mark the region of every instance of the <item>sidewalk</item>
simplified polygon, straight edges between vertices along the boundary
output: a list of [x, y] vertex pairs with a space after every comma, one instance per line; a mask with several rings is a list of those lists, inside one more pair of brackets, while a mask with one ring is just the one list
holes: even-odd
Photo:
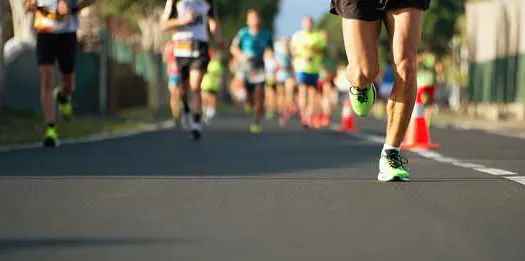
[[[491, 133], [506, 136], [516, 137], [525, 139], [525, 122], [507, 120], [493, 121], [485, 119], [477, 118], [455, 112], [448, 109], [440, 109], [436, 111], [432, 119], [431, 127], [460, 129], [467, 130], [482, 130]], [[372, 114], [375, 118], [382, 119], [386, 117], [384, 106], [383, 104], [378, 104], [373, 108]]]

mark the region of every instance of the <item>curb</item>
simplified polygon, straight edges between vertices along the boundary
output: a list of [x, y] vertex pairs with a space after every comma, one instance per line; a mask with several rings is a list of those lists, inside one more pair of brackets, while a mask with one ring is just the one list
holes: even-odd
[[[141, 134], [153, 132], [163, 130], [171, 129], [175, 126], [173, 121], [168, 120], [156, 123], [146, 124], [126, 131], [109, 133], [103, 133], [90, 135], [77, 138], [66, 139], [60, 141], [60, 145], [67, 145], [87, 143], [108, 140], [117, 139], [135, 136]], [[33, 149], [42, 148], [42, 144], [39, 142], [35, 142], [31, 143], [27, 143], [5, 146], [0, 146], [0, 153], [15, 151], [20, 150], [28, 150]]]

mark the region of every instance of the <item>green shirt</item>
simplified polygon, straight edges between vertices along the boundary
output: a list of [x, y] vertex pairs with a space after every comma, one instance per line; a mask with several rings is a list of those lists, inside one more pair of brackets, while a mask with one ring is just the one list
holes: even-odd
[[301, 31], [296, 33], [295, 33], [292, 39], [291, 45], [294, 50], [295, 54], [294, 64], [295, 70], [299, 72], [310, 73], [319, 73], [322, 68], [323, 64], [323, 56], [322, 51], [326, 46], [326, 41], [322, 38], [320, 33], [315, 31], [313, 32]]

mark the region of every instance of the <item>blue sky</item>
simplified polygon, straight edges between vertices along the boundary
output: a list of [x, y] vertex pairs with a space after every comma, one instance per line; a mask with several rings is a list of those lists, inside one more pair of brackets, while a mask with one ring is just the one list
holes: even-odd
[[276, 22], [277, 36], [290, 35], [294, 32], [300, 29], [301, 17], [308, 15], [312, 16], [315, 18], [319, 18], [327, 12], [328, 12], [330, 0], [281, 0], [280, 14], [279, 14]]

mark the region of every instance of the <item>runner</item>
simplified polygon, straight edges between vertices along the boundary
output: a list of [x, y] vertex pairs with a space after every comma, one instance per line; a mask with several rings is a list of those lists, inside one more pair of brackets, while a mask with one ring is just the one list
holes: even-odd
[[[208, 53], [209, 45], [208, 28], [214, 35], [218, 43], [222, 43], [222, 39], [219, 28], [218, 22], [215, 18], [213, 7], [211, 0], [167, 0], [163, 17], [163, 30], [173, 32], [172, 41], [173, 39], [175, 58], [178, 72], [180, 76], [180, 84], [174, 84], [179, 91], [183, 106], [183, 122], [190, 123], [192, 136], [193, 140], [200, 140], [202, 133], [202, 127], [201, 123], [202, 107], [201, 85], [203, 77], [207, 69], [210, 58]], [[192, 99], [191, 107], [190, 109], [189, 94], [190, 90]]]
[[244, 78], [245, 82], [244, 84], [248, 94], [248, 102], [255, 110], [254, 122], [249, 127], [251, 133], [259, 133], [262, 131], [261, 120], [264, 113], [264, 104], [265, 96], [264, 92], [265, 76], [264, 54], [266, 50], [273, 48], [272, 33], [262, 27], [262, 21], [259, 12], [251, 8], [247, 13], [247, 27], [242, 28], [237, 34], [233, 41], [231, 48], [231, 52], [242, 64], [245, 73]]
[[342, 17], [342, 25], [348, 61], [347, 76], [350, 83], [349, 94], [354, 112], [359, 116], [366, 116], [370, 111], [376, 98], [376, 89], [372, 83], [379, 71], [377, 47], [381, 28], [381, 22], [384, 21], [389, 35], [396, 78], [394, 87], [387, 105], [388, 122], [386, 139], [380, 156], [378, 181], [392, 181], [397, 180], [406, 181], [410, 180], [410, 172], [405, 168], [406, 161], [400, 154], [400, 146], [408, 126], [415, 103], [417, 85], [416, 81], [417, 61], [417, 49], [421, 35], [422, 11], [429, 7], [430, 0], [331, 0], [331, 12]]
[[278, 65], [273, 52], [274, 51], [268, 50], [265, 52], [264, 59], [266, 75], [265, 102], [266, 100], [266, 119], [273, 119], [278, 113], [280, 109], [280, 102], [278, 97], [276, 76], [277, 72]]
[[294, 57], [294, 68], [296, 72], [296, 78], [299, 84], [299, 108], [301, 112], [301, 120], [304, 127], [314, 127], [312, 120], [313, 116], [320, 111], [320, 95], [317, 88], [319, 77], [319, 73], [322, 66], [322, 53], [326, 44], [320, 33], [314, 30], [314, 22], [312, 17], [305, 17], [302, 22], [303, 30], [295, 33], [292, 39], [292, 53]]
[[[84, 8], [94, 3], [94, 0], [28, 0], [26, 4], [27, 11], [35, 13], [34, 22], [34, 28], [37, 34], [37, 43], [36, 48], [38, 65], [40, 70], [41, 94], [41, 104], [46, 125], [43, 142], [44, 147], [55, 147], [59, 145], [58, 133], [56, 122], [55, 99], [58, 103], [59, 112], [64, 120], [71, 120], [73, 116], [72, 98], [74, 90], [75, 67], [77, 44], [77, 32], [79, 28], [79, 20], [78, 13]], [[61, 87], [55, 93], [53, 88], [54, 76], [54, 63], [58, 61], [61, 77]]]
[[291, 115], [295, 109], [295, 98], [294, 100], [295, 93], [292, 64], [292, 58], [290, 50], [290, 42], [288, 38], [284, 37], [275, 44], [275, 56], [278, 65], [278, 69], [276, 78], [277, 82], [277, 90], [279, 99], [282, 105], [281, 112], [280, 120], [279, 121], [281, 126], [286, 125]]
[[[334, 81], [337, 73], [337, 65], [330, 50], [328, 43], [325, 47], [324, 52], [322, 64], [322, 69], [320, 73], [320, 78], [319, 87], [322, 94], [321, 101], [321, 105], [322, 113], [318, 119], [320, 126], [325, 127], [329, 126], [332, 118], [332, 112], [337, 103], [336, 91], [334, 93], [335, 85]], [[320, 33], [325, 42], [329, 43], [328, 34], [326, 31], [322, 30]]]
[[229, 86], [230, 97], [237, 106], [246, 106], [246, 100], [247, 96], [246, 91], [243, 84], [244, 82], [244, 74], [241, 69], [240, 63], [234, 56], [230, 60], [230, 67], [229, 67], [231, 75], [231, 80]]
[[434, 106], [435, 104], [435, 99], [437, 80], [436, 60], [436, 56], [427, 49], [418, 55], [418, 61], [417, 80], [418, 86], [417, 95], [416, 99], [424, 105], [425, 109], [425, 117], [428, 124], [430, 125]]
[[182, 119], [186, 121], [181, 121], [180, 114], [181, 107], [180, 98], [180, 88], [177, 87], [181, 84], [180, 74], [176, 62], [176, 58], [174, 54], [174, 41], [168, 41], [165, 46], [164, 53], [164, 61], [167, 67], [168, 85], [170, 96], [170, 109], [176, 126], [177, 125], [181, 124], [184, 129], [189, 128], [189, 120], [186, 116]]
[[211, 60], [208, 66], [207, 71], [203, 79], [202, 83], [203, 107], [203, 111], [204, 123], [210, 124], [216, 113], [217, 99], [217, 93], [221, 85], [223, 73], [223, 69], [220, 57], [220, 55], [212, 51], [210, 51]]

